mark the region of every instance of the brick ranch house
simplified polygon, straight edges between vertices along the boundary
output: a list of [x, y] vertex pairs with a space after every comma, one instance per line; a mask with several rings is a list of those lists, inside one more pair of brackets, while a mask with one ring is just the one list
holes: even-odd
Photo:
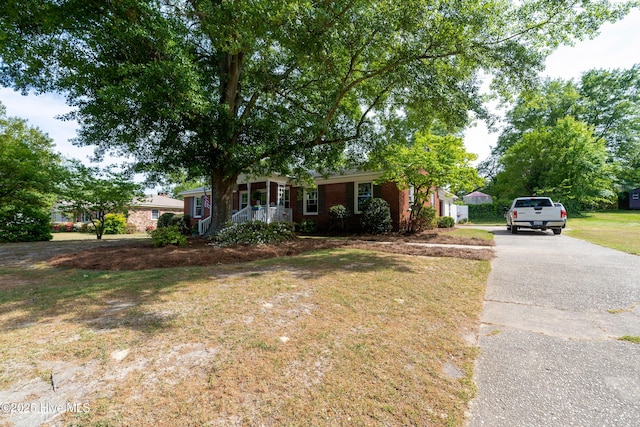
[[[351, 230], [358, 230], [360, 226], [361, 207], [364, 202], [376, 196], [389, 202], [393, 231], [399, 231], [408, 220], [410, 212], [409, 206], [413, 196], [413, 190], [399, 190], [395, 183], [389, 182], [378, 185], [373, 182], [382, 174], [378, 172], [351, 172], [323, 177], [319, 175], [314, 176], [315, 188], [307, 188], [293, 182], [287, 177], [276, 175], [251, 179], [244, 176], [239, 177], [233, 195], [232, 222], [239, 223], [251, 220], [261, 220], [266, 222], [283, 221], [292, 221], [299, 224], [306, 220], [315, 220], [319, 230], [327, 230], [329, 226], [329, 210], [332, 206], [340, 204], [346, 206], [354, 214], [351, 221]], [[193, 227], [197, 225], [200, 234], [204, 234], [209, 226], [209, 208], [206, 201], [211, 194], [209, 188], [201, 187], [180, 193], [184, 198], [183, 212], [190, 215]], [[447, 196], [442, 190], [432, 192], [429, 205], [434, 206], [441, 215], [448, 215], [453, 199], [448, 202], [442, 199]]]
[[[183, 201], [168, 197], [166, 193], [160, 193], [156, 195], [146, 195], [143, 199], [134, 201], [129, 208], [127, 218], [127, 223], [135, 225], [136, 231], [143, 232], [156, 228], [158, 218], [164, 213], [183, 214]], [[57, 204], [52, 211], [51, 220], [52, 224], [76, 224], [76, 225], [90, 222], [89, 218], [85, 215], [77, 214], [70, 214], [65, 212], [63, 206]]]
[[165, 193], [160, 193], [156, 195], [148, 195], [143, 199], [135, 203], [130, 209], [128, 213], [127, 222], [136, 226], [137, 231], [145, 231], [157, 228], [157, 221], [162, 214], [167, 213], [173, 213], [179, 215], [183, 213], [183, 201], [171, 198]]

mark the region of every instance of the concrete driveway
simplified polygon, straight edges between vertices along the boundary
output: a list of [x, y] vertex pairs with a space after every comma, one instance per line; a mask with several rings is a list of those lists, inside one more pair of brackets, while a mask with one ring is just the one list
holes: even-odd
[[640, 336], [640, 257], [605, 248], [563, 235], [555, 236], [550, 232], [521, 232], [513, 236], [502, 227], [495, 229], [496, 251], [486, 293], [478, 340], [481, 351], [476, 364], [474, 379], [478, 387], [477, 397], [472, 401], [467, 424], [471, 427], [484, 426], [640, 426], [640, 345], [617, 339], [622, 336]]

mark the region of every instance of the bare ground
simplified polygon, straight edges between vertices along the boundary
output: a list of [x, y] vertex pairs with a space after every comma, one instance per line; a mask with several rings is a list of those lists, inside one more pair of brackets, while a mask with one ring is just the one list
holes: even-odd
[[[198, 237], [189, 239], [187, 247], [168, 246], [163, 248], [154, 248], [149, 241], [132, 241], [116, 245], [106, 245], [79, 251], [73, 251], [52, 256], [48, 261], [49, 265], [62, 267], [97, 270], [142, 270], [154, 268], [166, 268], [190, 266], [203, 266], [247, 262], [256, 260], [295, 255], [314, 250], [338, 248], [351, 248], [372, 250], [409, 255], [464, 258], [463, 259], [485, 260], [493, 258], [492, 241], [475, 238], [453, 237], [441, 232], [434, 232], [410, 236], [396, 235], [372, 236], [361, 236], [346, 238], [301, 238], [275, 245], [239, 246], [222, 248], [211, 244], [208, 240]], [[484, 246], [484, 249], [458, 247], [458, 245]], [[435, 244], [443, 246], [431, 246]]]

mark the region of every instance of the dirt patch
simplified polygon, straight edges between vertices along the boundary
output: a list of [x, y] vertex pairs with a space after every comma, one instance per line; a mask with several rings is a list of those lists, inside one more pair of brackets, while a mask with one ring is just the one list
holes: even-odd
[[[346, 239], [324, 238], [320, 239], [302, 238], [276, 245], [239, 246], [223, 248], [211, 244], [208, 240], [201, 238], [190, 238], [186, 247], [169, 246], [162, 248], [153, 248], [150, 242], [135, 241], [115, 246], [105, 246], [53, 256], [49, 261], [51, 266], [99, 270], [141, 270], [155, 268], [166, 268], [190, 266], [206, 266], [220, 264], [238, 263], [278, 257], [297, 255], [308, 251], [337, 248], [354, 248], [420, 256], [455, 257], [467, 259], [484, 260], [494, 257], [490, 247], [494, 242], [475, 238], [461, 238], [434, 233], [407, 237], [394, 235], [382, 236], [368, 236]], [[421, 243], [451, 245], [464, 245], [487, 246], [487, 249], [478, 249], [454, 247], [421, 245]]]

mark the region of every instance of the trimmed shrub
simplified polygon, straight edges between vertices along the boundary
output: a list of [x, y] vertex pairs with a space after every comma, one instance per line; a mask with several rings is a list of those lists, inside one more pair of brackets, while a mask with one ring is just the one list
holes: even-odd
[[42, 209], [27, 205], [23, 206], [9, 206], [0, 207], [0, 243], [13, 242], [47, 241], [52, 239], [49, 212]]
[[454, 218], [449, 216], [444, 216], [446, 217], [438, 217], [437, 222], [438, 228], [451, 228], [455, 226], [455, 222]]
[[166, 227], [158, 228], [150, 232], [149, 233], [152, 239], [154, 247], [163, 247], [168, 245], [185, 246], [187, 245], [187, 240], [185, 236], [181, 233], [180, 229], [176, 226], [170, 226]]
[[262, 244], [272, 244], [294, 239], [295, 235], [292, 229], [292, 223], [277, 222], [268, 224], [261, 221], [250, 221], [240, 224], [233, 224], [221, 230], [216, 233], [213, 240], [220, 246], [229, 246], [241, 244], [253, 245]]
[[170, 226], [175, 226], [179, 229], [182, 234], [186, 236], [190, 236], [192, 230], [191, 228], [190, 217], [187, 213], [183, 215], [175, 215], [171, 218], [170, 222]]
[[329, 213], [330, 226], [335, 229], [341, 231], [345, 231], [349, 223], [349, 221], [352, 216], [352, 214], [349, 209], [345, 205], [338, 205], [330, 206]]
[[317, 232], [318, 228], [317, 221], [313, 219], [306, 219], [301, 222], [301, 223], [299, 227], [301, 233], [305, 233], [312, 234]]
[[162, 228], [170, 226], [172, 220], [175, 215], [174, 213], [167, 212], [160, 215], [160, 216], [157, 221], [157, 228]]
[[378, 198], [373, 198], [366, 202], [363, 208], [363, 213], [361, 219], [361, 224], [364, 231], [373, 234], [382, 234], [391, 231], [392, 227], [392, 223], [389, 205], [384, 199]]
[[104, 226], [103, 233], [106, 234], [116, 235], [117, 234], [125, 234], [126, 230], [126, 219], [123, 215], [117, 214], [106, 214], [104, 217]]
[[167, 212], [162, 214], [159, 218], [157, 222], [157, 228], [163, 228], [171, 226], [175, 226], [179, 229], [182, 234], [186, 236], [190, 236], [191, 234], [190, 216], [187, 214], [181, 215], [177, 215], [173, 213]]

